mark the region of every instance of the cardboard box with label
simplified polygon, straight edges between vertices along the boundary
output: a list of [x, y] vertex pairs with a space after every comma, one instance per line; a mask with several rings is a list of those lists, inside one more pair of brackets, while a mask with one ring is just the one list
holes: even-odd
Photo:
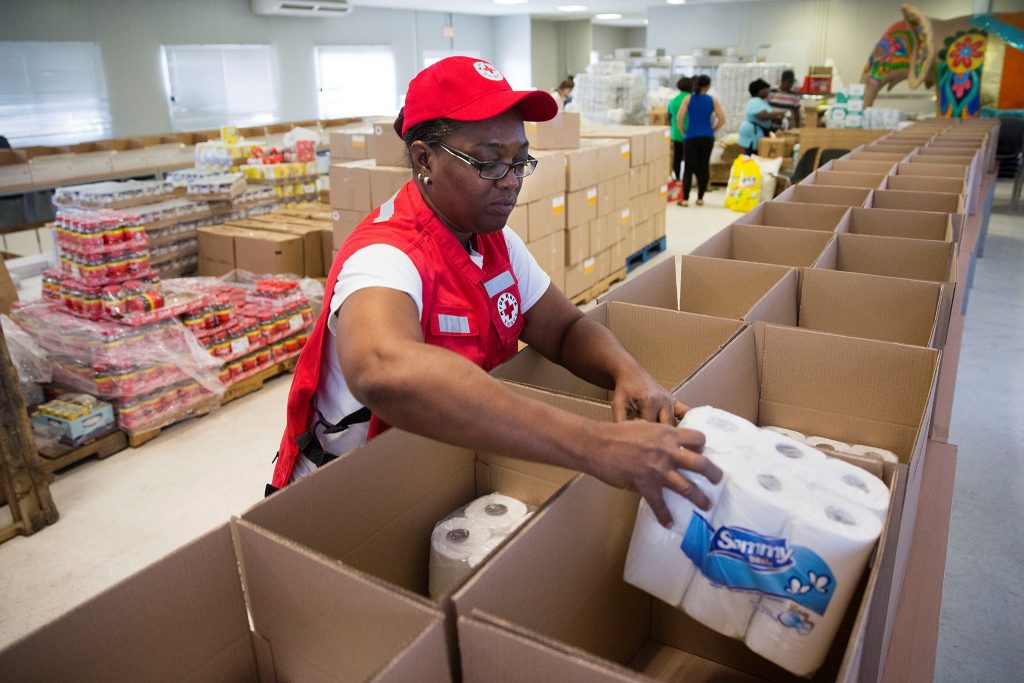
[[580, 115], [575, 112], [567, 112], [562, 110], [553, 119], [543, 122], [525, 122], [525, 131], [531, 150], [558, 150], [573, 149], [579, 147], [580, 141]]
[[565, 272], [565, 284], [564, 293], [571, 297], [582, 294], [595, 284], [599, 278], [598, 267], [596, 255], [591, 255], [579, 262], [567, 266]]
[[[688, 377], [719, 350], [745, 326], [738, 321], [622, 303], [613, 301], [599, 305], [588, 313], [589, 317], [609, 329], [641, 365], [667, 390], [674, 391]], [[569, 395], [610, 402], [613, 392], [590, 384], [550, 361], [534, 349], [527, 348], [505, 363], [492, 370], [491, 374], [501, 379]]]
[[348, 126], [343, 129], [329, 131], [329, 147], [332, 164], [349, 160], [359, 160], [371, 158], [368, 154], [368, 135], [372, 130], [365, 124], [360, 123]]
[[581, 262], [593, 253], [590, 247], [590, 235], [594, 221], [592, 221], [565, 231], [566, 247], [565, 253], [566, 257], [564, 265], [570, 266]]
[[226, 226], [267, 231], [302, 237], [302, 249], [303, 271], [297, 275], [313, 278], [324, 277], [330, 266], [330, 252], [325, 253], [325, 244], [332, 244], [333, 235], [324, 223], [305, 222], [297, 220], [287, 221], [275, 216], [256, 216], [244, 221], [227, 223]]
[[[630, 167], [643, 167], [647, 162], [645, 150], [647, 134], [646, 127], [638, 126], [604, 125], [595, 125], [591, 126], [585, 126], [581, 132], [582, 138], [615, 139], [628, 142], [628, 159]], [[587, 144], [584, 140], [583, 144]]]
[[736, 220], [735, 224], [768, 226], [832, 232], [840, 230], [844, 217], [849, 209], [844, 206], [817, 204], [804, 204], [784, 202], [762, 202], [749, 212]]
[[378, 166], [373, 159], [332, 164], [329, 175], [331, 192], [331, 206], [335, 208], [357, 211], [368, 213], [382, 204], [404, 185], [411, 178], [409, 168], [382, 166]]
[[591, 186], [597, 185], [599, 176], [599, 150], [595, 147], [586, 146], [571, 150], [565, 150], [565, 188], [567, 192], [576, 191]]
[[0, 668], [13, 680], [37, 679], [91, 681], [171, 679], [273, 681], [307, 680], [450, 681], [452, 673], [445, 644], [444, 617], [439, 610], [401, 598], [369, 579], [242, 521], [234, 521], [205, 535], [91, 599], [0, 652]]
[[599, 299], [601, 303], [615, 301], [739, 320], [762, 320], [795, 326], [797, 322], [796, 303], [799, 279], [798, 272], [792, 268], [783, 266], [689, 255], [682, 255], [674, 259], [667, 259], [623, 283]]
[[524, 179], [517, 200], [518, 204], [526, 204], [551, 195], [564, 192], [566, 187], [566, 169], [565, 153], [558, 151], [542, 151], [530, 154], [539, 160], [533, 173]]
[[567, 193], [566, 198], [566, 224], [567, 230], [597, 219], [598, 215], [598, 186], [591, 186], [583, 189]]
[[873, 191], [867, 188], [844, 187], [820, 185], [802, 184], [791, 186], [774, 199], [775, 202], [786, 202], [864, 207], [870, 200]]
[[564, 269], [566, 257], [566, 236], [564, 230], [559, 230], [527, 244], [527, 247], [545, 273], [551, 274]]
[[827, 247], [832, 243], [835, 235], [827, 232], [787, 228], [733, 224], [720, 231], [694, 249], [691, 253], [698, 256], [705, 256], [722, 259], [731, 259], [788, 266], [814, 266], [823, 258]]
[[598, 183], [628, 173], [630, 166], [630, 159], [631, 153], [629, 141], [625, 139], [611, 138], [581, 138], [581, 146], [598, 148]]

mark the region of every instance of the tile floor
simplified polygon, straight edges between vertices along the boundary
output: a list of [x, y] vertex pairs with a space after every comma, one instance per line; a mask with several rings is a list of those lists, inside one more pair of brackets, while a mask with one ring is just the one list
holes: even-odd
[[[259, 501], [283, 427], [288, 378], [270, 381], [263, 390], [234, 402], [210, 416], [181, 423], [139, 449], [129, 449], [102, 461], [86, 461], [57, 477], [51, 489], [62, 520], [32, 537], [18, 538], [0, 546], [0, 646], [23, 635]], [[998, 520], [1020, 520], [1024, 514], [1024, 421], [1019, 407], [1024, 387], [1024, 217], [1005, 213], [1010, 184], [1000, 182], [985, 258], [980, 261], [970, 300], [956, 399], [952, 440], [960, 445], [936, 681], [1019, 680], [1018, 651], [1024, 640], [1024, 594], [1019, 577], [1024, 558], [1024, 544], [1014, 524], [1001, 524]], [[723, 190], [708, 193], [706, 207], [668, 207], [667, 250], [635, 272], [641, 272], [663, 258], [688, 251], [738, 216], [722, 208]]]

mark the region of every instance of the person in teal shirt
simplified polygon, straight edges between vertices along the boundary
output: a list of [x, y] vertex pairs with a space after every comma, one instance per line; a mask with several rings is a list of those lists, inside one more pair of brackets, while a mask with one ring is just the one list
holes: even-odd
[[771, 130], [771, 121], [778, 121], [785, 117], [786, 112], [772, 109], [767, 100], [771, 85], [762, 79], [757, 79], [749, 84], [748, 89], [751, 97], [746, 106], [743, 121], [738, 128], [739, 145], [744, 148], [745, 154], [752, 155], [757, 153], [759, 139], [765, 135]]
[[675, 125], [675, 118], [684, 98], [692, 92], [692, 79], [684, 76], [677, 81], [677, 87], [680, 92], [669, 102], [668, 107], [670, 136], [673, 149], [673, 168], [676, 180], [681, 180], [681, 169], [684, 158], [684, 133], [687, 121], [685, 116], [681, 129]]

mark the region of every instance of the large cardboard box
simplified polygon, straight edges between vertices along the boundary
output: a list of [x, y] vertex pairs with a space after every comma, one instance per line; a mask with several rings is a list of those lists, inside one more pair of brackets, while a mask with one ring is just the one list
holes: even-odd
[[819, 204], [803, 204], [783, 202], [763, 202], [736, 220], [737, 224], [781, 227], [832, 232], [839, 229], [848, 210], [847, 206], [839, 206]]
[[566, 238], [564, 230], [559, 230], [527, 244], [528, 249], [534, 256], [541, 267], [546, 273], [551, 274], [564, 269], [566, 257]]
[[564, 291], [566, 295], [572, 297], [583, 293], [596, 283], [599, 278], [596, 255], [591, 255], [576, 263], [567, 265], [565, 272], [565, 287]]
[[874, 190], [867, 206], [871, 208], [899, 209], [917, 211], [933, 211], [956, 214], [964, 214], [965, 206], [964, 197], [959, 194], [949, 193], [894, 190]]
[[843, 157], [843, 160], [856, 161], [863, 161], [887, 163], [893, 165], [905, 159], [907, 155], [903, 153], [860, 151], [863, 147], [858, 149]]
[[68, 152], [57, 152], [40, 156], [34, 156], [29, 159], [29, 166], [33, 183], [47, 183], [60, 184], [64, 181], [74, 178], [75, 174], [74, 167], [74, 160], [75, 154]]
[[966, 181], [970, 164], [930, 163], [920, 157], [910, 157], [907, 161], [897, 164], [897, 175], [907, 175], [954, 178]]
[[598, 151], [598, 183], [627, 173], [630, 167], [631, 150], [629, 141], [625, 139], [613, 138], [581, 138], [581, 146], [597, 147]]
[[445, 647], [443, 616], [438, 610], [400, 598], [367, 578], [242, 522], [222, 526], [123, 581], [0, 652], [0, 668], [10, 680], [243, 680], [268, 682], [298, 680], [449, 681], [452, 675]]
[[[599, 305], [587, 314], [589, 318], [608, 328], [641, 365], [667, 390], [673, 391], [719, 350], [745, 326], [739, 321], [609, 301]], [[499, 379], [549, 390], [562, 394], [602, 401], [611, 401], [612, 391], [591, 384], [545, 358], [537, 351], [528, 347], [505, 363], [492, 370], [491, 374]]]
[[578, 147], [580, 142], [580, 114], [573, 112], [567, 112], [562, 110], [553, 119], [543, 122], [525, 122], [526, 135], [531, 149], [541, 150], [562, 149], [572, 149]]
[[837, 235], [835, 243], [831, 243], [817, 266], [845, 271], [946, 283], [957, 283], [957, 252], [955, 243], [944, 241], [847, 233]]
[[839, 158], [831, 161], [821, 167], [821, 170], [828, 170], [840, 172], [867, 173], [880, 173], [884, 175], [890, 174], [895, 168], [895, 163], [884, 161], [858, 160], [843, 158]]
[[372, 159], [354, 161], [332, 164], [329, 175], [331, 194], [331, 206], [335, 208], [360, 211], [367, 213], [382, 204], [410, 180], [410, 172], [408, 168], [377, 165]]
[[796, 302], [799, 279], [797, 271], [789, 267], [743, 261], [726, 260], [690, 255], [682, 255], [675, 259], [666, 260], [621, 284], [610, 292], [599, 298], [599, 302], [615, 301], [739, 320], [762, 320], [795, 326], [797, 322]]
[[241, 231], [234, 228], [223, 226], [211, 226], [197, 229], [198, 249], [198, 275], [216, 277], [227, 273], [235, 269], [234, 237]]
[[566, 256], [565, 265], [568, 266], [581, 262], [593, 253], [590, 247], [590, 237], [593, 221], [577, 226], [566, 231]]
[[965, 181], [950, 177], [933, 177], [902, 174], [904, 175], [889, 175], [884, 189], [898, 190], [948, 193], [966, 195], [968, 190]]
[[833, 233], [800, 229], [732, 224], [720, 231], [691, 251], [693, 255], [789, 266], [814, 266], [824, 257], [824, 253], [835, 237]]
[[529, 225], [529, 233], [530, 241], [534, 241], [555, 233], [560, 233], [566, 229], [566, 195], [561, 192], [532, 202], [528, 205]]
[[371, 131], [366, 140], [367, 158], [375, 159], [379, 166], [404, 167], [408, 176], [410, 172], [405, 143], [397, 134], [394, 129], [394, 121], [373, 122]]
[[926, 211], [911, 211], [891, 209], [863, 208], [852, 208], [849, 214], [845, 231], [852, 234], [871, 235], [958, 242], [960, 236], [962, 220], [961, 215]]
[[372, 158], [368, 154], [368, 135], [371, 131], [366, 124], [359, 123], [348, 126], [342, 129], [329, 131], [329, 147], [332, 164], [349, 160], [358, 160]]
[[538, 165], [532, 174], [524, 179], [517, 200], [519, 204], [528, 203], [558, 193], [564, 192], [566, 187], [565, 158], [565, 153], [558, 151], [538, 151], [532, 154], [538, 161]]
[[9, 315], [14, 302], [18, 301], [18, 296], [17, 289], [6, 266], [0, 257], [0, 313]]
[[597, 185], [599, 176], [599, 148], [587, 146], [565, 151], [565, 189], [569, 192], [575, 191], [591, 186]]
[[819, 169], [803, 180], [800, 185], [814, 185], [844, 187], [856, 187], [874, 189], [883, 187], [887, 176], [883, 173], [874, 173], [848, 172]]
[[597, 138], [618, 139], [627, 141], [629, 145], [628, 155], [630, 167], [639, 167], [647, 164], [646, 147], [646, 140], [649, 132], [645, 126], [605, 125], [584, 126], [581, 132], [581, 138]]
[[362, 220], [366, 217], [367, 213], [362, 211], [339, 209], [332, 209], [332, 243], [335, 250], [341, 247], [344, 241], [355, 229]]
[[857, 188], [819, 185], [811, 185], [802, 183], [792, 186], [775, 198], [774, 202], [788, 202], [862, 207], [867, 205], [872, 194], [872, 190], [865, 188]]
[[583, 189], [567, 193], [566, 198], [566, 228], [570, 229], [594, 220], [598, 218], [598, 186], [591, 186]]
[[297, 236], [302, 239], [302, 272], [295, 274], [312, 278], [323, 277], [330, 264], [329, 260], [325, 262], [323, 245], [325, 240], [332, 241], [332, 234], [324, 224], [294, 221], [285, 221], [272, 216], [251, 217], [244, 222], [232, 223], [227, 223], [228, 226], [267, 231]]
[[236, 268], [259, 274], [301, 274], [305, 267], [304, 256], [304, 236], [264, 231], [246, 231], [250, 234], [239, 234], [235, 236], [235, 264]]

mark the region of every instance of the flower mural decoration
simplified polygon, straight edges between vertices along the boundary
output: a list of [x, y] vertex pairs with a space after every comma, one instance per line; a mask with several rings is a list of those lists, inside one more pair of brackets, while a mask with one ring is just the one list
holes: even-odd
[[956, 40], [947, 50], [947, 55], [946, 59], [949, 69], [956, 74], [962, 74], [974, 70], [976, 59], [979, 67], [983, 63], [985, 42], [983, 36], [977, 36], [969, 33]]
[[938, 113], [939, 117], [958, 118], [978, 115], [980, 111], [980, 97], [982, 72], [985, 60], [985, 52], [987, 32], [976, 29], [960, 31], [944, 40], [945, 46], [938, 54], [940, 61], [937, 66], [938, 86]]

